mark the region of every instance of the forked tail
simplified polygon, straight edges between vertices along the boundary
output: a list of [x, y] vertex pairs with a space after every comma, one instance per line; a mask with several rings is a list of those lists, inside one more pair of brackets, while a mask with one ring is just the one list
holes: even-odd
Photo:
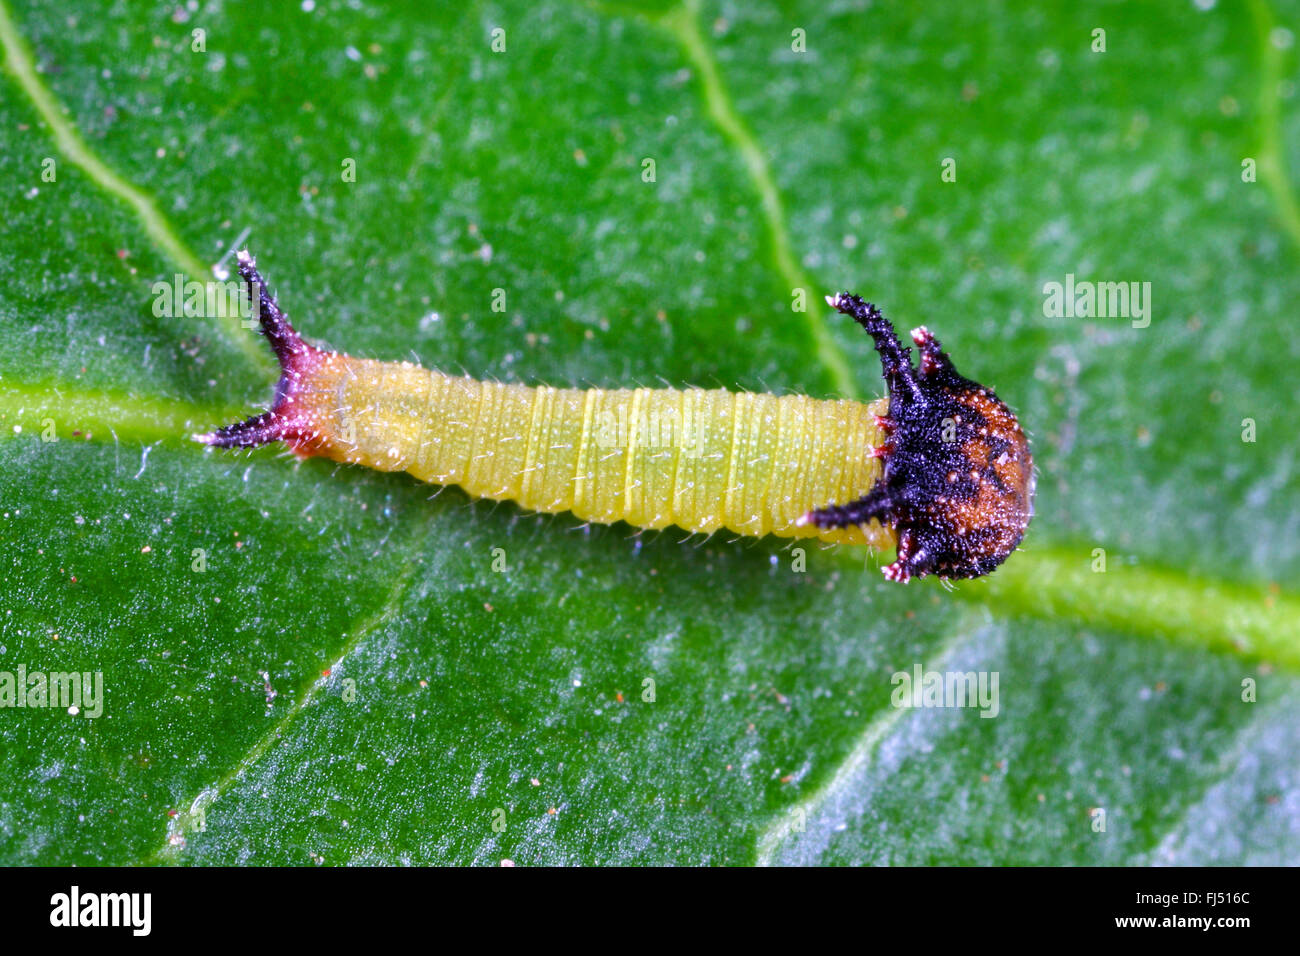
[[237, 253], [238, 272], [247, 285], [259, 319], [261, 332], [268, 340], [280, 364], [281, 376], [277, 384], [271, 410], [207, 433], [192, 435], [194, 441], [218, 447], [252, 447], [279, 440], [287, 441], [300, 451], [306, 451], [317, 435], [310, 414], [297, 401], [303, 379], [313, 371], [323, 354], [305, 342], [292, 326], [271, 295], [257, 270], [254, 258], [244, 249]]

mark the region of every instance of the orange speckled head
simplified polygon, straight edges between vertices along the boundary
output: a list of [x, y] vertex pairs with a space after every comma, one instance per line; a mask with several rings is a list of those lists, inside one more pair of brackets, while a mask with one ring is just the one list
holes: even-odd
[[890, 324], [875, 306], [847, 293], [828, 299], [831, 305], [856, 319], [872, 337], [880, 354], [890, 401], [889, 416], [882, 424], [891, 434], [886, 444], [870, 452], [884, 458], [883, 478], [866, 497], [845, 506], [812, 511], [807, 519], [825, 528], [861, 523], [873, 518], [894, 524], [899, 543], [896, 561], [883, 570], [887, 579], [901, 581], [934, 573], [945, 578], [971, 578], [993, 571], [1019, 545], [1033, 512], [1034, 472], [1028, 441], [1012, 411], [989, 389], [959, 375], [933, 335], [922, 326], [911, 334], [921, 354], [919, 369], [911, 366], [910, 350], [901, 346]]

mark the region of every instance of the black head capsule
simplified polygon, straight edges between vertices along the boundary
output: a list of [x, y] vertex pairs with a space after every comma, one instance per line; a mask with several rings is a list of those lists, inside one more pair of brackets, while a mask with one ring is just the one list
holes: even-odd
[[828, 304], [857, 321], [872, 338], [881, 359], [889, 400], [889, 414], [880, 424], [890, 437], [870, 453], [883, 458], [883, 477], [865, 497], [843, 506], [833, 506], [811, 512], [802, 520], [824, 528], [849, 526], [875, 519], [894, 527], [898, 542], [897, 559], [882, 570], [887, 579], [901, 582], [935, 573], [943, 578], [974, 578], [992, 571], [1017, 547], [1033, 514], [1034, 469], [1027, 439], [1013, 412], [989, 389], [959, 375], [937, 340], [924, 326], [911, 332], [920, 353], [919, 369], [912, 366], [909, 348], [902, 347], [890, 323], [875, 306], [854, 295], [843, 293], [827, 299]]

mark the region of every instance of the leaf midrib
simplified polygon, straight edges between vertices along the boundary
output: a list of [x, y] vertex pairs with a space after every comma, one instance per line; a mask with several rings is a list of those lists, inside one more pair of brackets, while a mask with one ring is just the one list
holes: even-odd
[[[954, 583], [951, 594], [955, 599], [995, 606], [1005, 615], [1054, 620], [1064, 614], [1095, 628], [1133, 633], [1234, 656], [1247, 661], [1265, 661], [1300, 673], [1300, 597], [1265, 585], [1194, 576], [1185, 570], [1151, 563], [1124, 564], [1113, 554], [1102, 572], [1094, 569], [1093, 543], [1048, 538], [1032, 533], [1020, 551], [989, 577]], [[139, 395], [53, 386], [12, 386], [0, 380], [0, 424], [21, 426], [21, 433], [8, 426], [0, 435], [7, 440], [38, 440], [46, 411], [64, 423], [75, 423], [83, 441], [136, 441], [192, 450], [197, 454], [214, 454], [186, 440], [192, 431], [242, 417], [244, 410], [185, 404]], [[862, 568], [861, 549], [836, 549], [834, 560], [847, 567]], [[69, 438], [65, 424], [61, 441]]]

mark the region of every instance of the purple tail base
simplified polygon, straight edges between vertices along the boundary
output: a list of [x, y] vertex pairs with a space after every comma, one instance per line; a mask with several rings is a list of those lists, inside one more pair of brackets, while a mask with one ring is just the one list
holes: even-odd
[[266, 337], [280, 364], [281, 373], [270, 410], [210, 432], [191, 436], [196, 442], [217, 447], [253, 447], [276, 441], [286, 441], [300, 451], [306, 451], [314, 435], [303, 409], [296, 401], [305, 377], [313, 372], [323, 353], [305, 342], [292, 326], [271, 295], [256, 268], [256, 262], [247, 251], [240, 251], [237, 256], [239, 274], [248, 287], [256, 308], [262, 334]]

